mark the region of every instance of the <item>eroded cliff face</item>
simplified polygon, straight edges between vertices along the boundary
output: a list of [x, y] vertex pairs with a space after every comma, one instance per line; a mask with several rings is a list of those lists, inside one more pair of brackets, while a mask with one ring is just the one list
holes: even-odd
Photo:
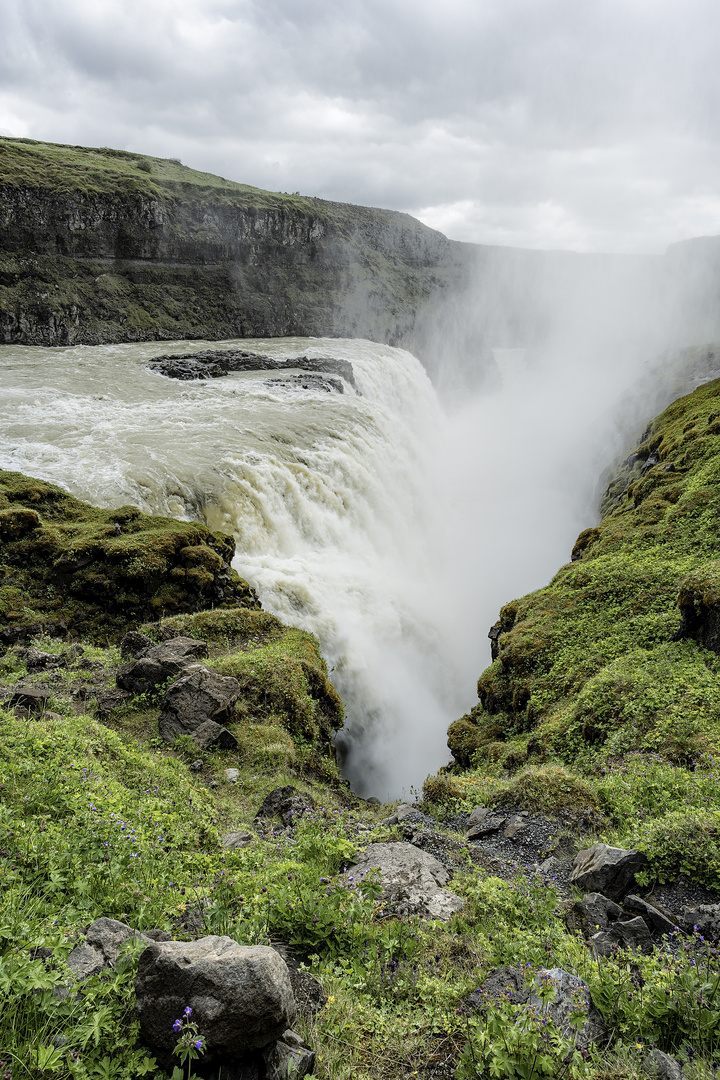
[[[359, 336], [395, 343], [409, 342], [418, 310], [466, 274], [467, 257], [462, 247], [404, 214], [257, 191], [211, 178], [156, 159], [59, 147], [16, 140], [0, 140], [5, 174], [0, 189], [0, 340], [6, 343], [33, 344], [97, 343], [124, 340], [300, 335]], [[187, 178], [167, 180], [162, 165], [173, 165]], [[66, 151], [67, 162], [56, 162], [50, 151]], [[95, 156], [89, 181], [83, 158]], [[25, 159], [31, 150], [34, 169], [29, 174]], [[124, 171], [111, 172], [119, 158]]]

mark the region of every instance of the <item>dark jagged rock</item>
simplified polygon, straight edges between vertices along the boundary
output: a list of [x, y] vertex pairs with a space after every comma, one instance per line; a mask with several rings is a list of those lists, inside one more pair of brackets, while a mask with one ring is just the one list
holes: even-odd
[[602, 930], [622, 916], [622, 909], [618, 904], [599, 893], [590, 893], [583, 897], [582, 901], [576, 901], [566, 916], [566, 925], [570, 931], [580, 931], [586, 939], [592, 937], [598, 930]]
[[671, 934], [676, 928], [675, 923], [667, 914], [636, 895], [630, 894], [623, 899], [623, 907], [625, 912], [638, 914], [643, 917], [644, 921], [656, 931], [661, 934]]
[[284, 826], [290, 826], [305, 813], [312, 808], [312, 802], [291, 785], [287, 785], [275, 789], [268, 794], [255, 815], [255, 821], [265, 821], [280, 818]]
[[599, 931], [592, 935], [590, 939], [595, 956], [609, 956], [618, 948], [628, 949], [636, 952], [651, 953], [653, 946], [651, 936], [647, 925], [641, 915], [632, 919], [615, 921], [608, 929]]
[[159, 356], [149, 362], [150, 369], [164, 376], [181, 380], [201, 380], [222, 377], [234, 372], [267, 371], [294, 371], [298, 369], [311, 373], [337, 375], [357, 390], [352, 364], [346, 360], [331, 357], [311, 358], [304, 356], [283, 360], [242, 350], [207, 350], [195, 353]]
[[181, 673], [189, 666], [208, 656], [208, 647], [206, 642], [181, 636], [155, 645], [151, 645], [135, 653], [136, 659], [117, 673], [116, 680], [119, 688], [137, 694], [146, 693], [156, 686]]
[[169, 687], [163, 700], [158, 726], [161, 737], [170, 743], [180, 735], [191, 735], [202, 749], [222, 739], [222, 745], [232, 748], [237, 745], [235, 738], [221, 726], [230, 719], [240, 692], [240, 686], [236, 680], [199, 665], [193, 665]]

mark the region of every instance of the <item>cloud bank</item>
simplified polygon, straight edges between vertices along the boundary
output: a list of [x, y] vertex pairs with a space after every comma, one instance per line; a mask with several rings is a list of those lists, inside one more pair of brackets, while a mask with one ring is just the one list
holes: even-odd
[[0, 13], [0, 35], [6, 44], [0, 74], [0, 132], [50, 141], [112, 146], [181, 159], [194, 167], [267, 188], [406, 210], [454, 238], [484, 243], [597, 251], [660, 251], [669, 243], [689, 236], [720, 232], [720, 68], [715, 57], [720, 11], [714, 0], [445, 0], [442, 5], [424, 0], [194, 0], [7, 0]]

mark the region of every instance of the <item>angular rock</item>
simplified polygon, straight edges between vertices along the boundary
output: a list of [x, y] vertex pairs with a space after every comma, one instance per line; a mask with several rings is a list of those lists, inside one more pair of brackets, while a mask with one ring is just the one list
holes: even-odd
[[650, 953], [653, 947], [651, 937], [647, 926], [642, 917], [638, 916], [634, 919], [615, 922], [609, 929], [600, 931], [592, 935], [590, 939], [596, 956], [608, 956], [613, 954], [618, 947], [638, 952]]
[[[215, 746], [225, 749], [237, 749], [238, 743], [234, 735], [226, 728], [215, 721], [208, 719], [201, 724], [190, 733], [192, 738], [198, 749], [203, 750]], [[188, 733], [180, 728], [173, 714], [163, 714], [159, 721], [159, 731], [162, 737], [171, 742], [178, 734]], [[172, 728], [177, 725], [176, 734], [171, 734]], [[200, 771], [196, 769], [192, 771]]]
[[[554, 985], [556, 995], [545, 1005], [535, 989], [530, 996], [530, 1003], [543, 1013], [551, 1017], [557, 1029], [568, 1039], [573, 1039], [579, 1049], [585, 1049], [592, 1043], [605, 1041], [609, 1036], [609, 1032], [599, 1011], [592, 1000], [588, 985], [581, 979], [559, 968], [539, 970], [534, 980], [538, 987], [549, 984]], [[581, 1009], [585, 1015], [585, 1019], [580, 1029], [574, 1026], [573, 1019]]]
[[207, 1047], [204, 1062], [237, 1057], [247, 1051], [264, 1047], [280, 1037], [295, 1019], [296, 1008], [286, 964], [274, 949], [263, 946], [241, 946], [228, 937], [209, 936], [192, 942], [169, 941], [150, 945], [140, 957], [136, 980], [136, 1000], [142, 1040], [163, 1060], [170, 1061], [177, 1037], [172, 1024], [182, 1016], [186, 1005], [192, 1009], [192, 1017], [205, 1037]]
[[[240, 693], [240, 686], [235, 678], [223, 676], [212, 670], [199, 665], [193, 665], [168, 688], [163, 701], [159, 725], [159, 732], [162, 738], [169, 742], [181, 734], [191, 735], [210, 719], [219, 725], [230, 718], [233, 707]], [[215, 729], [207, 729], [209, 733]]]
[[117, 920], [105, 917], [101, 917], [93, 922], [88, 928], [85, 935], [88, 944], [101, 952], [106, 963], [111, 964], [115, 963], [123, 946], [132, 939], [147, 943], [154, 941], [170, 940], [172, 936], [163, 931], [153, 930], [146, 932], [141, 932]]
[[83, 980], [102, 971], [106, 963], [105, 958], [101, 950], [87, 943], [83, 942], [74, 948], [68, 956], [67, 963], [75, 978], [79, 981]]
[[379, 826], [388, 826], [396, 824], [419, 812], [417, 808], [409, 804], [401, 803], [396, 809], [393, 814], [379, 822]]
[[95, 694], [98, 716], [102, 720], [108, 718], [112, 712], [131, 699], [132, 695], [130, 692], [117, 689], [108, 688], [99, 690]]
[[51, 668], [57, 668], [66, 666], [66, 660], [62, 657], [42, 651], [34, 647], [30, 647], [20, 652], [19, 656], [24, 662], [29, 671], [41, 670]]
[[468, 829], [478, 824], [486, 818], [491, 812], [488, 807], [478, 806], [470, 813], [467, 823], [467, 827]]
[[589, 892], [597, 892], [615, 901], [620, 900], [635, 885], [635, 874], [648, 863], [645, 854], [632, 849], [628, 850], [611, 847], [605, 844], [599, 843], [579, 853], [574, 860], [569, 879], [571, 885]]
[[245, 848], [255, 840], [254, 834], [244, 831], [233, 831], [224, 834], [221, 840], [222, 846], [225, 850], [235, 850]]
[[470, 841], [480, 839], [498, 832], [506, 823], [507, 819], [504, 815], [485, 818], [467, 830], [466, 835], [466, 839]]
[[36, 687], [18, 686], [9, 696], [6, 703], [10, 708], [19, 707], [26, 709], [33, 714], [41, 714], [46, 708], [48, 702], [52, 696], [52, 691], [45, 687]]
[[622, 908], [613, 901], [598, 893], [591, 893], [584, 896], [581, 901], [576, 901], [566, 916], [566, 925], [569, 930], [581, 932], [585, 938], [591, 938], [597, 931], [604, 930], [611, 921], [612, 923], [623, 915]]
[[516, 966], [506, 966], [493, 970], [481, 984], [479, 988], [473, 991], [464, 1001], [473, 1008], [481, 1011], [486, 1008], [488, 1000], [498, 1001], [504, 999], [515, 1005], [525, 1004], [530, 998], [530, 989], [526, 986], [523, 970]]
[[263, 1052], [266, 1070], [266, 1080], [285, 1080], [289, 1077], [299, 1080], [303, 1077], [313, 1072], [316, 1058], [316, 1053], [303, 1045], [301, 1040], [298, 1046], [291, 1037], [296, 1033], [286, 1032], [283, 1037]]
[[130, 658], [135, 658], [143, 652], [153, 647], [153, 641], [145, 635], [137, 631], [130, 631], [124, 636], [120, 642], [120, 653], [123, 660]]
[[503, 832], [503, 837], [506, 839], [513, 839], [520, 836], [527, 831], [528, 827], [527, 823], [515, 817], [506, 827]]
[[634, 894], [630, 894], [622, 901], [625, 912], [642, 916], [645, 922], [659, 933], [664, 934], [671, 934], [675, 929], [675, 922], [664, 912]]
[[208, 645], [202, 641], [180, 636], [142, 650], [136, 654], [136, 659], [118, 672], [116, 681], [119, 688], [137, 694], [145, 693], [169, 679], [178, 675], [200, 659], [208, 656]]
[[236, 783], [238, 779], [240, 774], [239, 769], [235, 768], [225, 768], [225, 776], [226, 780], [232, 783]]
[[697, 932], [706, 939], [714, 943], [720, 943], [720, 904], [713, 905], [700, 905], [696, 907], [686, 907], [683, 914], [684, 928], [690, 934], [697, 926]]
[[273, 789], [266, 797], [255, 815], [255, 821], [267, 821], [279, 816], [284, 826], [289, 826], [306, 812], [312, 809], [312, 803], [307, 796], [302, 795], [291, 784], [286, 786]]
[[370, 844], [345, 876], [345, 880], [354, 887], [358, 887], [363, 876], [375, 869], [379, 870], [385, 903], [394, 908], [401, 908], [403, 913], [415, 913], [447, 921], [465, 906], [465, 900], [443, 888], [449, 878], [448, 870], [433, 856], [410, 844], [402, 842]]
[[650, 1076], [654, 1076], [661, 1080], [686, 1080], [686, 1074], [676, 1060], [667, 1054], [657, 1049], [653, 1049], [645, 1058], [643, 1062], [643, 1067]]

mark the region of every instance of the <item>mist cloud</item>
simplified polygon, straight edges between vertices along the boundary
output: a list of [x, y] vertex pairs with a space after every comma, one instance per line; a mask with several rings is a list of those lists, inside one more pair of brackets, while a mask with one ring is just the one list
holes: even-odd
[[103, 0], [9, 0], [0, 14], [0, 33], [6, 43], [0, 86], [0, 131], [53, 141], [116, 146], [169, 157], [258, 186], [411, 211], [457, 239], [535, 247], [571, 247], [579, 250], [654, 251], [687, 236], [720, 231], [720, 74], [715, 56], [720, 10], [709, 0], [447, 0], [441, 5], [423, 0], [358, 0], [345, 4], [292, 0]]

